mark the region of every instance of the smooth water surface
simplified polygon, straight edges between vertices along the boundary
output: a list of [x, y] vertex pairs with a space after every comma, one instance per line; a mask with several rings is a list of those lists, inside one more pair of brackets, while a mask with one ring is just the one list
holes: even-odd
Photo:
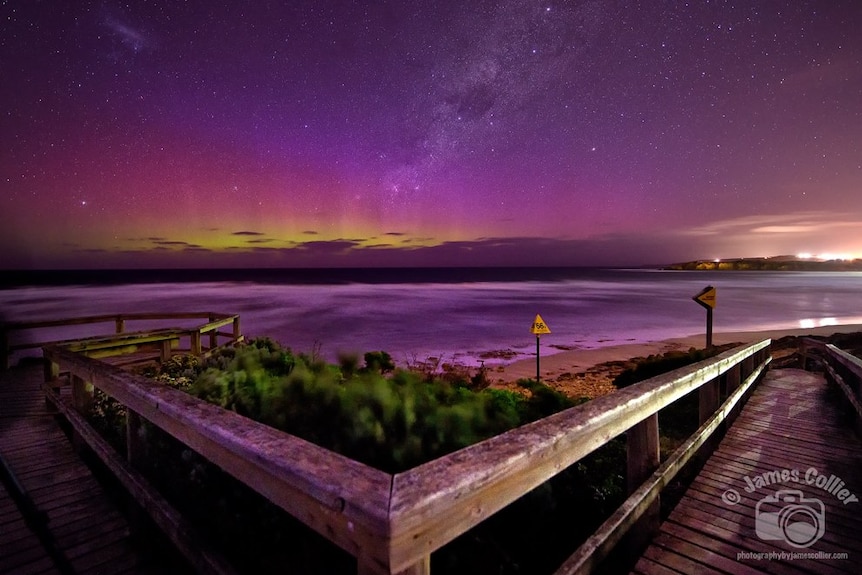
[[23, 321], [115, 313], [205, 311], [240, 314], [245, 336], [269, 336], [298, 351], [308, 352], [316, 348], [330, 360], [342, 352], [388, 351], [399, 363], [420, 360], [433, 356], [475, 364], [483, 352], [512, 350], [520, 358], [535, 353], [536, 339], [529, 332], [535, 314], [541, 314], [553, 333], [541, 337], [542, 355], [569, 348], [588, 348], [685, 336], [704, 332], [705, 310], [691, 299], [708, 284], [718, 288], [714, 325], [715, 332], [797, 328], [862, 322], [862, 272], [689, 272], [646, 270], [571, 270], [564, 274], [518, 274], [479, 281], [458, 282], [456, 273], [450, 269], [445, 277], [427, 273], [416, 283], [408, 274], [381, 282], [295, 283], [274, 274], [272, 279], [256, 276], [254, 281], [115, 283], [108, 285], [39, 285], [0, 290], [2, 320]]

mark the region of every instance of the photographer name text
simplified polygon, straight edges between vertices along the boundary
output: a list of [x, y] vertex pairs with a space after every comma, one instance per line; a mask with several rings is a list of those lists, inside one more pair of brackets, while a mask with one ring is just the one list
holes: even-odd
[[786, 469], [769, 471], [753, 477], [744, 476], [745, 485], [745, 492], [752, 493], [759, 489], [770, 485], [791, 482], [803, 482], [809, 485], [813, 485], [831, 494], [845, 505], [859, 501], [856, 495], [845, 487], [845, 482], [834, 475], [827, 476], [822, 474], [814, 467], [809, 467], [803, 475], [799, 469]]

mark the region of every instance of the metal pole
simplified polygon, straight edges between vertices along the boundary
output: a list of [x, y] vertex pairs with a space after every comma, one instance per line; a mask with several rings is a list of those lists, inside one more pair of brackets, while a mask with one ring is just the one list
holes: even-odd
[[712, 342], [713, 338], [713, 308], [707, 308], [707, 314], [706, 337], [706, 347], [711, 348], [713, 344]]
[[537, 383], [540, 383], [540, 336], [537, 335], [536, 339], [537, 345], [537, 356], [536, 379]]

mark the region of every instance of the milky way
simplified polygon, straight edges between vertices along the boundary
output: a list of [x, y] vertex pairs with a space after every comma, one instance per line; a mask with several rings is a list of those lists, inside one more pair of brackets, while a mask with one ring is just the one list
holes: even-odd
[[702, 258], [771, 255], [800, 252], [862, 254], [862, 4], [853, 0], [822, 2], [508, 2], [338, 2], [10, 3], [2, 5], [0, 153], [0, 267], [29, 267], [404, 265], [628, 265]]

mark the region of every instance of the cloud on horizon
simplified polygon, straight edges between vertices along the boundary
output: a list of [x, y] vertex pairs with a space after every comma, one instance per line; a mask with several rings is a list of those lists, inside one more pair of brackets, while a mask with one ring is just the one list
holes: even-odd
[[682, 235], [703, 236], [733, 234], [772, 233], [781, 234], [821, 233], [833, 231], [837, 228], [843, 228], [852, 227], [858, 229], [862, 226], [862, 215], [853, 216], [852, 214], [821, 211], [813, 211], [787, 214], [757, 215], [749, 215], [714, 222], [679, 232]]
[[[862, 229], [862, 217], [857, 218], [851, 213], [838, 214], [825, 211], [812, 211], [792, 214], [751, 215], [723, 220], [679, 231], [656, 231], [634, 234], [617, 233], [585, 238], [490, 237], [434, 243], [432, 238], [409, 237], [406, 232], [386, 232], [375, 238], [355, 238], [317, 239], [318, 232], [305, 231], [308, 241], [280, 240], [252, 230], [226, 232], [227, 237], [245, 237], [243, 244], [217, 248], [159, 236], [126, 239], [136, 245], [125, 249], [95, 249], [91, 246], [66, 245], [63, 250], [49, 256], [32, 257], [0, 259], [0, 267], [14, 268], [157, 267], [413, 267], [440, 266], [657, 266], [698, 259], [777, 256], [804, 252], [860, 254], [858, 229]], [[834, 242], [828, 245], [809, 245], [809, 238], [834, 237]]]

